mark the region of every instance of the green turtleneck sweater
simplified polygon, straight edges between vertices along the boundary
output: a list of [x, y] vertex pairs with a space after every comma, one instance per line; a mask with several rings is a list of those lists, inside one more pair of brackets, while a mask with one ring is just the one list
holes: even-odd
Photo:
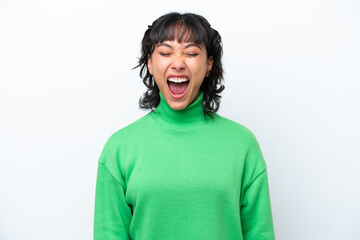
[[156, 110], [113, 134], [106, 143], [99, 159], [95, 201], [94, 240], [243, 240], [275, 240], [271, 211], [266, 166], [258, 144], [253, 134], [245, 127], [215, 114], [214, 118], [204, 117], [202, 108], [203, 94], [201, 93], [197, 100], [183, 110], [173, 110], [162, 97], [159, 105]]

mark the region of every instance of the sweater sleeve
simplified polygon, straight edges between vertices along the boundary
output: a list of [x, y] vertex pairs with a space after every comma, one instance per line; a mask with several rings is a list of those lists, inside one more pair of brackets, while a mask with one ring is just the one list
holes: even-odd
[[243, 232], [244, 240], [275, 240], [273, 225], [272, 217], [269, 194], [267, 176], [266, 169], [251, 183], [251, 186], [246, 190], [242, 201], [241, 212], [241, 221]]
[[241, 222], [244, 240], [275, 240], [270, 200], [269, 189], [266, 165], [259, 146], [255, 138], [254, 139], [248, 151], [246, 162], [246, 170], [245, 183], [242, 190], [241, 206], [240, 207]]
[[95, 201], [94, 230], [94, 240], [129, 240], [129, 228], [132, 216], [131, 207], [126, 203], [125, 198], [124, 186], [117, 180], [113, 176], [105, 165], [99, 162], [98, 167], [96, 188]]

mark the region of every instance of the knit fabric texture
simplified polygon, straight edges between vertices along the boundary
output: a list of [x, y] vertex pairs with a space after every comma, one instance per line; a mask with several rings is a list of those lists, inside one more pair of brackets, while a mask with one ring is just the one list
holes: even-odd
[[203, 113], [203, 92], [198, 99], [183, 110], [173, 110], [161, 96], [160, 104], [156, 109], [135, 122], [123, 128], [111, 135], [104, 147], [99, 159], [97, 177], [95, 203], [94, 240], [263, 240], [275, 240], [269, 193], [266, 165], [258, 143], [254, 135], [246, 127], [215, 114], [213, 118], [205, 117]]

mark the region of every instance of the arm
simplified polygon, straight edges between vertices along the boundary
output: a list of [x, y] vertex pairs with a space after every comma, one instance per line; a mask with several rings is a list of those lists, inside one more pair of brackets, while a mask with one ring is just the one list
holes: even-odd
[[269, 193], [267, 175], [266, 169], [258, 175], [255, 179], [247, 188], [244, 193], [241, 206], [241, 221], [244, 239], [245, 240], [275, 240], [273, 225]]
[[99, 162], [98, 168], [96, 188], [95, 201], [94, 231], [94, 240], [130, 240], [129, 232], [129, 228], [132, 215], [130, 206], [125, 202], [125, 193], [123, 185], [113, 176], [105, 165]]
[[275, 240], [270, 200], [268, 180], [266, 165], [259, 145], [254, 135], [253, 134], [250, 140], [245, 162], [245, 165], [243, 179], [242, 193], [240, 205], [241, 224], [243, 233], [244, 240]]

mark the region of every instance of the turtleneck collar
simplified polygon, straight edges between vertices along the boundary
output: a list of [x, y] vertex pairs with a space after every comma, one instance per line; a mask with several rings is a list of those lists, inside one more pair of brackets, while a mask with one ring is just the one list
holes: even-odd
[[192, 103], [185, 108], [181, 110], [175, 110], [171, 108], [160, 93], [160, 102], [158, 106], [152, 114], [153, 118], [163, 124], [178, 127], [189, 127], [198, 125], [202, 123], [206, 122], [207, 118], [205, 118], [203, 111], [203, 92], [201, 92], [198, 98]]

